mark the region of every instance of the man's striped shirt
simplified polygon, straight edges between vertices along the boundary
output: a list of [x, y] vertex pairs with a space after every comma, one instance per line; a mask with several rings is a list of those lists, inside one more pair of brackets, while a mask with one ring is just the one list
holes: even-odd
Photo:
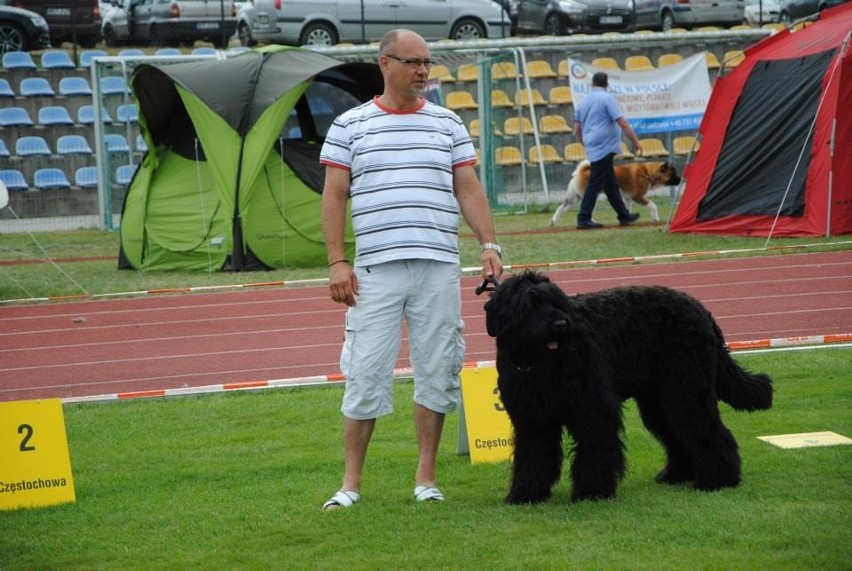
[[350, 192], [353, 227], [356, 239], [356, 266], [366, 266], [396, 260], [421, 258], [458, 263], [458, 205], [453, 188], [453, 168], [476, 163], [475, 151], [464, 124], [455, 113], [425, 100], [416, 110], [399, 112], [385, 108], [375, 98], [340, 115], [330, 128], [321, 152], [320, 161], [324, 165], [346, 169], [350, 172]]

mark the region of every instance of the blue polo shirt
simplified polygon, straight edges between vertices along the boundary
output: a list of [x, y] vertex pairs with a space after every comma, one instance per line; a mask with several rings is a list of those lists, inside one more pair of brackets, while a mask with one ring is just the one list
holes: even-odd
[[575, 121], [581, 125], [583, 143], [588, 160], [594, 162], [605, 158], [608, 154], [621, 152], [621, 146], [622, 130], [615, 121], [623, 114], [615, 98], [603, 88], [593, 87], [589, 93], [577, 106], [575, 110]]

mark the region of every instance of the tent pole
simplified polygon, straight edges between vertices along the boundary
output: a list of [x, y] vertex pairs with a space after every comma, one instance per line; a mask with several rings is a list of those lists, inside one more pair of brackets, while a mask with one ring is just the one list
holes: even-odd
[[833, 120], [829, 145], [829, 158], [830, 156], [828, 176], [826, 223], [826, 230], [825, 237], [831, 237], [832, 206], [833, 186], [833, 168], [835, 152], [836, 134], [836, 128], [837, 120], [835, 115]]

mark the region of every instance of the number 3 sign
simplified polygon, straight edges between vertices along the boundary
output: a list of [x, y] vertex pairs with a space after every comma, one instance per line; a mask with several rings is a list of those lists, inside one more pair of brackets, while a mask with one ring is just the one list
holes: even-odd
[[56, 399], [0, 403], [0, 510], [51, 505], [76, 501], [61, 400]]

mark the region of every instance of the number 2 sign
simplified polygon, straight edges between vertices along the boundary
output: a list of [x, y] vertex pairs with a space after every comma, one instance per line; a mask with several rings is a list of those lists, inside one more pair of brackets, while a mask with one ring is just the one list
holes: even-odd
[[0, 510], [51, 505], [76, 501], [68, 448], [61, 399], [42, 400], [24, 401], [0, 403]]

